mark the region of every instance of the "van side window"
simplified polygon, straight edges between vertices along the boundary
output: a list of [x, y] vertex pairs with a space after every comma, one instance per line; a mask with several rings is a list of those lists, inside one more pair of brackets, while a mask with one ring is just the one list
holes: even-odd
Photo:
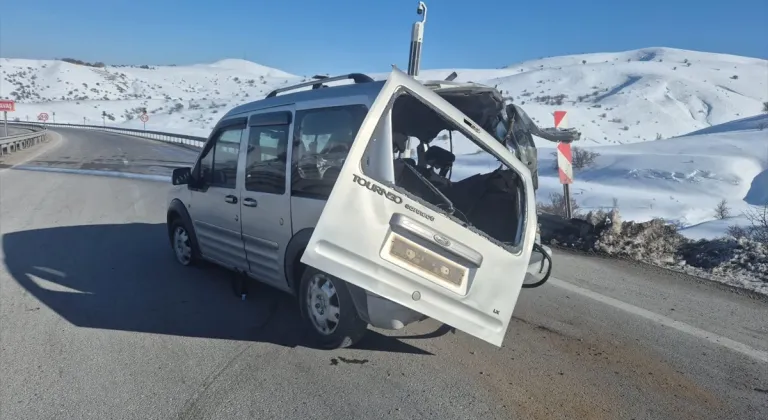
[[218, 132], [213, 140], [200, 157], [195, 169], [197, 177], [206, 185], [211, 186], [234, 189], [236, 187], [237, 159], [240, 146], [240, 139], [244, 126], [234, 125]]
[[246, 161], [246, 190], [256, 192], [283, 194], [285, 190], [288, 136], [289, 125], [274, 125], [270, 126], [251, 126], [250, 129]]
[[205, 184], [210, 184], [212, 179], [213, 159], [213, 149], [215, 148], [211, 147], [204, 151], [204, 155], [200, 157], [198, 165], [198, 170], [197, 177]]
[[348, 105], [343, 106], [297, 111], [294, 128], [291, 186], [291, 194], [294, 196], [323, 199], [328, 198], [360, 126], [368, 111], [366, 105]]
[[236, 179], [238, 159], [241, 137], [243, 129], [240, 127], [232, 127], [222, 131], [217, 140], [213, 148], [213, 164], [211, 186], [234, 189], [236, 186]]

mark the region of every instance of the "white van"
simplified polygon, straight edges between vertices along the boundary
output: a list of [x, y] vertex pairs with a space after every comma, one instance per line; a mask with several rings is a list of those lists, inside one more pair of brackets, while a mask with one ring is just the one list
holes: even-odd
[[[503, 104], [499, 92], [487, 86], [447, 82], [421, 82], [394, 68], [386, 81], [375, 81], [362, 73], [326, 78], [275, 90], [264, 99], [234, 108], [217, 123], [193, 167], [174, 170], [167, 217], [169, 239], [179, 262], [186, 266], [204, 259], [297, 296], [305, 323], [322, 348], [350, 347], [364, 335], [368, 325], [395, 330], [427, 316], [497, 345], [502, 343], [527, 272], [539, 271], [539, 261], [551, 261], [549, 250], [538, 245], [539, 259], [531, 258], [537, 234], [537, 219], [530, 171], [493, 135]], [[461, 135], [475, 143], [479, 153], [498, 167], [455, 182], [450, 180], [455, 154], [431, 143], [441, 133]], [[416, 142], [416, 160], [407, 156], [406, 141]], [[326, 84], [342, 80], [355, 82], [330, 87]]]

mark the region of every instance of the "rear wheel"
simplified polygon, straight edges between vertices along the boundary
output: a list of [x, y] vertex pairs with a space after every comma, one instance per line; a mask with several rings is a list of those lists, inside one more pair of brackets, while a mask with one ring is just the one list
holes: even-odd
[[362, 338], [367, 330], [367, 323], [360, 318], [345, 282], [328, 274], [308, 266], [304, 271], [301, 280], [299, 298], [301, 311], [306, 327], [314, 340], [320, 347], [328, 349], [342, 348], [352, 346]]

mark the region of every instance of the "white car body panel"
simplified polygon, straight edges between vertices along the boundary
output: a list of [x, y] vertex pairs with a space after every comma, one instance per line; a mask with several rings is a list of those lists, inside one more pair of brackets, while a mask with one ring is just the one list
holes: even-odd
[[[394, 69], [365, 118], [302, 258], [302, 262], [498, 346], [502, 344], [528, 268], [536, 232], [536, 214], [532, 181], [527, 168], [510, 152], [490, 135], [472, 124], [467, 124], [468, 118], [445, 100], [401, 71]], [[366, 176], [361, 164], [372, 165], [365, 153], [380, 146], [388, 130], [377, 127], [383, 116], [388, 113], [395, 96], [404, 88], [448, 119], [465, 128], [508, 166], [515, 170], [524, 182], [525, 215], [520, 245], [509, 251], [480, 233], [466, 228], [447, 216], [433, 210], [402, 192]], [[379, 168], [368, 167], [367, 173], [378, 170], [385, 180], [392, 164], [378, 163]], [[415, 261], [414, 256], [430, 262], [431, 272], [407, 261]], [[379, 141], [375, 147], [367, 148], [370, 141]]]

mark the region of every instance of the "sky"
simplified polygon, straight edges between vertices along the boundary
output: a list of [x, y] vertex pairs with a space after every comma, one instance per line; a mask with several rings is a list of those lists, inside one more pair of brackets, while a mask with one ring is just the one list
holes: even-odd
[[[242, 58], [299, 75], [361, 71], [386, 71], [392, 63], [406, 70], [412, 24], [420, 17], [416, 14], [417, 0], [221, 0], [215, 1], [183, 0], [44, 0], [26, 1], [4, 0], [0, 9], [0, 57], [46, 59], [67, 57], [110, 64], [187, 64], [211, 62], [226, 58]], [[497, 68], [532, 59], [569, 54], [622, 51], [648, 47], [669, 47], [768, 58], [768, 0], [649, 0], [628, 2], [612, 0], [568, 1], [456, 0], [428, 0], [421, 69], [452, 68]]]

